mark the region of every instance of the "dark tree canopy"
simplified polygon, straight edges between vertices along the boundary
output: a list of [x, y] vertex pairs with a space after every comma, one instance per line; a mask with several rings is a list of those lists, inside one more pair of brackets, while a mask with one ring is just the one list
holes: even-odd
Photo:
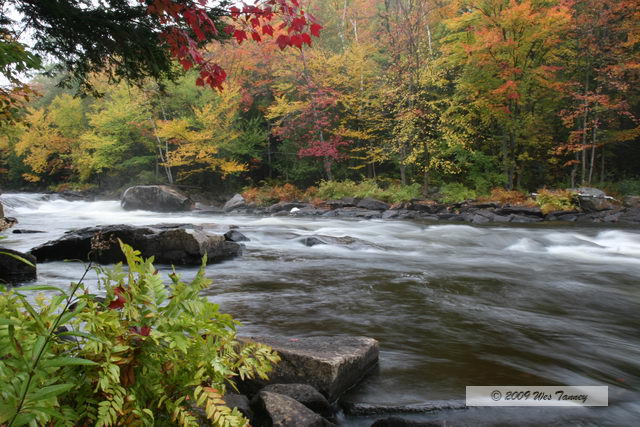
[[[125, 79], [138, 82], [147, 77], [158, 79], [175, 77], [177, 70], [174, 64], [166, 41], [161, 36], [166, 29], [169, 21], [149, 12], [148, 8], [154, 1], [137, 2], [125, 0], [8, 0], [4, 4], [4, 13], [13, 8], [23, 17], [22, 22], [11, 22], [4, 16], [2, 31], [9, 34], [26, 30], [33, 40], [33, 51], [47, 59], [56, 61], [55, 71], [67, 71], [70, 77], [78, 81], [83, 89], [91, 89], [87, 79], [90, 74], [96, 72], [105, 72], [115, 80]], [[214, 7], [206, 7], [206, 13], [213, 23], [220, 26], [220, 19], [224, 14], [229, 1], [217, 1]], [[173, 20], [172, 26], [186, 32], [191, 31], [185, 21]], [[175, 0], [171, 2], [189, 8], [197, 5], [191, 0]], [[213, 34], [209, 33], [203, 43], [212, 39]]]

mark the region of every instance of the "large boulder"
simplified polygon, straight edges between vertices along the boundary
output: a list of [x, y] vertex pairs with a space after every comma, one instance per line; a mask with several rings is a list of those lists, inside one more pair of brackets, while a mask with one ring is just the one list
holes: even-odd
[[121, 203], [122, 208], [126, 210], [146, 210], [158, 212], [174, 212], [189, 211], [195, 208], [195, 203], [187, 196], [168, 186], [162, 185], [150, 185], [146, 186], [136, 186], [128, 188], [122, 196]]
[[578, 195], [578, 203], [581, 209], [586, 212], [598, 212], [613, 209], [614, 205], [612, 204], [613, 198], [606, 195], [604, 191], [594, 188], [586, 187], [582, 187], [568, 190]]
[[311, 385], [319, 391], [331, 402], [335, 401], [339, 396], [359, 382], [378, 362], [379, 352], [379, 345], [375, 339], [364, 337], [340, 336], [320, 336], [301, 338], [293, 338], [269, 336], [256, 336], [254, 337], [241, 337], [240, 341], [250, 341], [267, 344], [280, 354], [281, 360], [270, 374], [268, 382], [261, 380], [250, 380], [241, 385], [250, 392], [255, 392], [267, 384], [279, 384], [294, 383]]
[[[37, 274], [35, 265], [36, 261], [35, 257], [31, 255], [22, 253], [14, 250], [4, 248], [0, 248], [0, 283], [16, 284], [31, 281], [36, 279]], [[21, 258], [29, 262], [33, 265], [30, 265], [19, 258]]]
[[243, 245], [233, 242], [227, 241], [223, 235], [215, 235], [205, 232], [202, 227], [190, 225], [161, 225], [138, 227], [126, 225], [116, 225], [93, 227], [69, 231], [60, 238], [37, 247], [29, 251], [41, 262], [74, 259], [85, 261], [89, 259], [104, 264], [116, 263], [124, 260], [117, 241], [118, 239], [140, 251], [143, 257], [155, 257], [155, 262], [161, 264], [188, 265], [200, 265], [203, 256], [207, 254], [207, 262], [211, 263], [238, 256], [242, 253]]
[[290, 397], [272, 392], [262, 391], [254, 398], [253, 405], [255, 416], [254, 425], [258, 426], [281, 427], [329, 427], [334, 425], [302, 404]]
[[246, 208], [247, 206], [246, 200], [244, 198], [241, 194], [235, 194], [231, 199], [226, 202], [223, 208], [224, 212], [232, 212], [230, 211]]

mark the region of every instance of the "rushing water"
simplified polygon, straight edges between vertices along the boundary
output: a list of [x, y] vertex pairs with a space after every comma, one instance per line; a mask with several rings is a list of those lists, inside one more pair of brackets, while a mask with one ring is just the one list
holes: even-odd
[[[116, 201], [70, 202], [52, 196], [29, 194], [4, 194], [0, 197], [7, 215], [17, 217], [21, 223], [15, 228], [46, 231], [38, 234], [11, 234], [1, 245], [24, 251], [57, 237], [68, 229], [105, 224], [145, 225], [163, 222], [236, 225], [251, 239], [243, 257], [206, 268], [215, 285], [206, 294], [244, 324], [241, 332], [298, 336], [337, 334], [366, 335], [380, 340], [381, 352], [380, 368], [344, 397], [347, 401], [398, 406], [446, 400], [462, 408], [418, 414], [415, 419], [442, 421], [449, 425], [637, 425], [640, 414], [640, 230], [632, 228], [610, 228], [564, 225], [525, 227], [451, 225], [403, 221], [320, 219], [155, 213], [142, 211], [124, 212]], [[494, 408], [464, 409], [465, 385], [609, 385], [609, 408]], [[83, 268], [80, 264], [57, 262], [38, 265], [39, 282], [62, 285], [78, 279]], [[344, 247], [335, 245], [303, 246], [300, 235], [350, 236], [367, 242]], [[342, 425], [370, 425], [372, 418], [341, 417]], [[180, 268], [186, 280], [195, 274], [194, 268]]]

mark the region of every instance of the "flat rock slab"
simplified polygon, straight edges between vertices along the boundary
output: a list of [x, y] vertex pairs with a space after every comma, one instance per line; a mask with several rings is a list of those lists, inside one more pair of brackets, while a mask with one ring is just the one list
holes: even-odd
[[[104, 264], [116, 263], [125, 260], [116, 239], [118, 239], [140, 251], [144, 258], [155, 256], [155, 262], [159, 264], [190, 265], [200, 265], [203, 257], [206, 253], [208, 264], [241, 255], [243, 245], [233, 242], [227, 241], [223, 235], [216, 235], [205, 232], [202, 227], [189, 225], [173, 225], [161, 224], [142, 227], [137, 227], [126, 225], [115, 225], [87, 228], [69, 231], [59, 239], [48, 242], [29, 251], [41, 262], [64, 260], [68, 259], [87, 261], [91, 253], [91, 260]], [[97, 238], [99, 248], [95, 250]]]
[[254, 336], [250, 337], [239, 337], [241, 341], [252, 341], [268, 345], [278, 352], [282, 360], [269, 375], [269, 381], [253, 380], [245, 385], [252, 391], [256, 391], [266, 384], [276, 384], [297, 383], [310, 385], [322, 393], [330, 402], [334, 401], [347, 390], [357, 384], [378, 361], [379, 355], [379, 345], [377, 340], [365, 337], [341, 336], [320, 336], [301, 338], [296, 338], [265, 336]]
[[271, 392], [263, 391], [258, 394], [254, 400], [254, 405], [256, 416], [254, 421], [254, 425], [259, 426], [287, 427], [330, 427], [334, 425], [292, 398], [287, 396]]

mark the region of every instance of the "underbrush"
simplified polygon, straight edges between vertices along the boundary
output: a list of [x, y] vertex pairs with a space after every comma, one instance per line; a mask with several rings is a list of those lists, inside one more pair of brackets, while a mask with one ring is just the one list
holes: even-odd
[[[197, 426], [203, 423], [230, 426], [245, 426], [249, 423], [237, 410], [226, 407], [222, 397], [236, 378], [265, 377], [279, 358], [270, 348], [259, 344], [240, 344], [236, 339], [236, 322], [228, 315], [220, 313], [217, 306], [199, 294], [212, 283], [204, 275], [204, 263], [192, 283], [183, 283], [175, 272], [169, 274], [171, 282], [167, 287], [150, 259], [143, 260], [138, 252], [121, 243], [129, 268], [119, 265], [111, 269], [99, 269], [100, 286], [107, 293], [104, 300], [96, 297], [80, 281], [67, 290], [44, 285], [28, 286], [0, 293], [0, 425], [87, 425], [106, 426], [129, 425], [168, 425]], [[28, 290], [55, 293], [53, 297], [36, 296], [32, 303], [23, 292]], [[100, 242], [105, 247], [116, 242]]]
[[537, 192], [535, 200], [536, 205], [540, 208], [544, 215], [554, 211], [570, 211], [578, 209], [577, 197], [575, 193], [567, 190], [552, 190], [542, 189]]
[[460, 183], [448, 183], [443, 185], [440, 189], [441, 197], [441, 201], [445, 203], [459, 203], [468, 200], [475, 200], [478, 196], [475, 190], [471, 189]]
[[324, 200], [340, 199], [345, 197], [366, 198], [371, 198], [376, 199], [390, 203], [395, 203], [406, 202], [415, 199], [421, 198], [421, 188], [419, 184], [414, 184], [403, 186], [399, 183], [392, 183], [383, 188], [375, 180], [365, 180], [359, 183], [349, 180], [343, 181], [323, 181], [318, 188], [317, 197]]
[[421, 198], [421, 189], [419, 184], [403, 186], [398, 183], [392, 183], [383, 188], [375, 180], [365, 180], [359, 183], [349, 180], [343, 181], [322, 181], [318, 187], [310, 187], [303, 191], [291, 184], [277, 185], [267, 185], [260, 187], [251, 187], [244, 190], [242, 195], [247, 201], [255, 203], [259, 206], [268, 206], [280, 202], [287, 202], [298, 201], [318, 204], [328, 200], [340, 199], [345, 197], [364, 198], [372, 198], [391, 203], [405, 202], [414, 199]]

